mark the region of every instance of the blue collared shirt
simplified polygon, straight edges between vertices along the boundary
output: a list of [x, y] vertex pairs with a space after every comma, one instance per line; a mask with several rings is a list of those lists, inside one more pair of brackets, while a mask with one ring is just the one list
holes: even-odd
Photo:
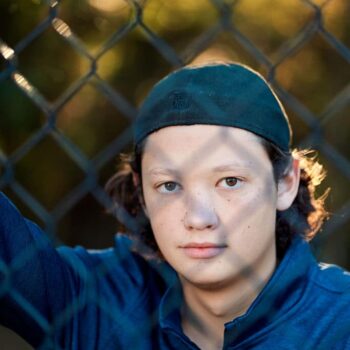
[[[104, 349], [199, 349], [182, 331], [180, 309], [182, 298], [181, 287], [176, 274], [167, 264], [146, 260], [131, 250], [131, 240], [120, 235], [116, 235], [114, 248], [95, 251], [89, 251], [81, 247], [72, 248], [62, 247], [55, 249], [37, 226], [24, 218], [4, 195], [0, 194], [0, 323], [15, 331], [35, 347], [41, 349]], [[335, 265], [317, 264], [307, 243], [297, 236], [293, 241], [274, 273], [245, 314], [225, 324], [223, 349], [350, 349], [350, 274]]]

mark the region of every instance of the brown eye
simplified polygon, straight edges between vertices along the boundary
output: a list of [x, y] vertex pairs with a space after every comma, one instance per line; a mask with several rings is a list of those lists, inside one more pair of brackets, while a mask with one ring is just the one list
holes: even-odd
[[238, 178], [234, 177], [228, 177], [221, 179], [218, 184], [219, 184], [219, 187], [226, 189], [235, 189], [239, 188], [242, 183], [242, 180]]
[[234, 177], [227, 177], [229, 178], [225, 178], [225, 181], [228, 186], [232, 187], [236, 185], [238, 181], [238, 179]]

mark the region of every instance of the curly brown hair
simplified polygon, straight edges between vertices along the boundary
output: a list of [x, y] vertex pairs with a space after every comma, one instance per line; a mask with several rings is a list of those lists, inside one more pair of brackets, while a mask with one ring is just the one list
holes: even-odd
[[[300, 181], [297, 194], [292, 204], [287, 210], [277, 211], [276, 220], [276, 246], [278, 259], [282, 258], [292, 239], [296, 235], [300, 235], [309, 242], [319, 231], [323, 223], [330, 215], [325, 208], [325, 200], [329, 192], [329, 188], [316, 199], [316, 187], [325, 179], [325, 172], [323, 166], [317, 161], [315, 156], [310, 156], [315, 152], [310, 150], [294, 150], [290, 153], [284, 152], [272, 143], [260, 137], [262, 144], [267, 153], [272, 164], [274, 178], [276, 185], [286, 175], [292, 164], [293, 158], [298, 159], [300, 166]], [[155, 256], [161, 257], [149, 222], [143, 211], [143, 201], [141, 177], [141, 163], [143, 144], [140, 144], [134, 153], [126, 154], [121, 154], [121, 162], [118, 170], [108, 181], [105, 188], [115, 204], [122, 207], [136, 220], [141, 224], [136, 239], [145, 244]], [[123, 223], [119, 222], [119, 231], [131, 236]], [[135, 187], [134, 178], [135, 174], [140, 180]]]

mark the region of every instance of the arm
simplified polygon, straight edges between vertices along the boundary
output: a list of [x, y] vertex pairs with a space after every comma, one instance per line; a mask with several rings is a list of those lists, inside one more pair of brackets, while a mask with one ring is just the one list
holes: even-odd
[[75, 348], [90, 349], [98, 348], [112, 336], [112, 328], [128, 327], [128, 316], [144, 297], [147, 283], [150, 279], [148, 266], [140, 257], [136, 257], [129, 250], [130, 244], [123, 239], [117, 239], [115, 248], [92, 252], [80, 247], [75, 248], [63, 247], [54, 250], [47, 238], [35, 224], [25, 219], [5, 196], [0, 191], [0, 323], [19, 334], [34, 347], [49, 348], [42, 345], [44, 341], [52, 341], [63, 349]]
[[0, 323], [18, 333], [32, 345], [37, 346], [41, 343], [55, 316], [63, 310], [64, 306], [73, 296], [74, 285], [72, 277], [68, 269], [56, 251], [50, 244], [47, 238], [35, 224], [25, 219], [5, 196], [0, 192]]

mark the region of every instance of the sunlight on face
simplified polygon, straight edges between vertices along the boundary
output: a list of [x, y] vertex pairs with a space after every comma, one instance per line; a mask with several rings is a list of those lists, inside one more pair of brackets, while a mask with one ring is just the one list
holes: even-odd
[[153, 133], [147, 138], [142, 160], [142, 181], [146, 208], [157, 243], [164, 257], [179, 274], [181, 278], [193, 284], [210, 287], [221, 286], [249, 276], [244, 275], [249, 271], [256, 276], [263, 275], [262, 271], [269, 269], [276, 263], [275, 239], [276, 187], [274, 182], [271, 162], [258, 137], [252, 133], [238, 128], [210, 125], [169, 126]]

